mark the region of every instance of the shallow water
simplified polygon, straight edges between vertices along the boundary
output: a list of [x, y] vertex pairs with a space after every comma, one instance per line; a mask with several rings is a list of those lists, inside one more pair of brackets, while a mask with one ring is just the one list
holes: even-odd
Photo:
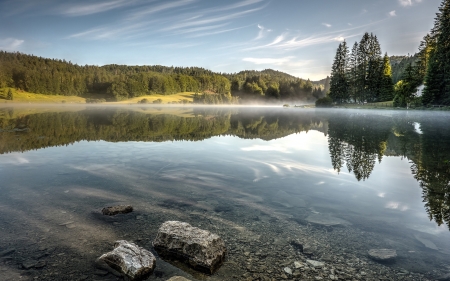
[[[97, 280], [117, 280], [116, 276], [95, 270], [94, 259], [111, 249], [115, 240], [126, 239], [150, 250], [158, 228], [165, 220], [181, 220], [218, 234], [225, 240], [229, 253], [225, 264], [212, 276], [204, 276], [158, 259], [156, 271], [148, 280], [165, 280], [177, 274], [191, 279], [222, 280], [270, 280], [274, 279], [311, 280], [318, 276], [327, 277], [336, 269], [335, 276], [352, 276], [364, 281], [381, 275], [394, 280], [430, 280], [450, 272], [449, 208], [450, 204], [450, 114], [437, 112], [315, 110], [295, 108], [161, 108], [128, 106], [119, 108], [77, 107], [51, 108], [0, 108], [0, 252], [9, 249], [15, 250], [0, 259], [0, 280]], [[397, 250], [398, 258], [394, 264], [380, 264], [367, 258], [367, 251], [374, 248], [388, 248]], [[100, 212], [103, 207], [118, 204], [132, 204], [134, 213], [105, 218]], [[294, 269], [294, 261], [304, 262], [308, 258], [325, 262], [327, 269]], [[313, 247], [312, 254], [304, 254], [297, 246], [296, 242]], [[296, 276], [285, 273], [285, 266], [292, 268]], [[24, 268], [40, 261], [40, 265]]]

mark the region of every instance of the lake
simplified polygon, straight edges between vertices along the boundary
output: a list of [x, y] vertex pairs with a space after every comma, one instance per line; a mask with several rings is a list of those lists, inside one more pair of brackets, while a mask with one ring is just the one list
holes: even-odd
[[[329, 110], [270, 107], [222, 107], [81, 106], [0, 107], [0, 280], [122, 280], [95, 267], [95, 260], [104, 253], [110, 251], [115, 241], [122, 238], [154, 252], [152, 242], [161, 224], [169, 220], [180, 220], [219, 235], [225, 242], [228, 252], [226, 261], [218, 271], [209, 277], [158, 258], [156, 269], [148, 280], [166, 280], [173, 276], [183, 276], [191, 280], [414, 280], [434, 280], [450, 272], [450, 113], [443, 112], [354, 110]], [[381, 263], [368, 258], [369, 249], [393, 249], [398, 254], [394, 262]], [[100, 214], [103, 207], [130, 203], [135, 208], [132, 213], [111, 217]], [[323, 266], [311, 266], [306, 260], [321, 261]]]

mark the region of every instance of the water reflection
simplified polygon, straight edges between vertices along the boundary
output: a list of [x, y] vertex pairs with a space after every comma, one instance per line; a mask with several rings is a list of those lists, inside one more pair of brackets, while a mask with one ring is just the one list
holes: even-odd
[[[310, 222], [318, 219], [338, 222], [347, 229], [334, 229], [330, 244], [338, 237], [358, 237], [359, 241], [337, 242], [337, 248], [348, 247], [364, 256], [368, 247], [397, 246], [409, 258], [419, 248], [416, 241], [434, 241], [436, 249], [444, 251], [448, 244], [442, 239], [424, 235], [443, 230], [435, 225], [449, 224], [450, 130], [447, 125], [450, 115], [436, 113], [432, 115], [390, 111], [329, 111], [292, 109], [223, 108], [210, 110], [203, 108], [150, 108], [133, 106], [129, 108], [94, 108], [46, 109], [42, 112], [17, 108], [0, 110], [0, 171], [4, 185], [0, 187], [4, 196], [0, 201], [0, 208], [10, 217], [17, 217], [47, 233], [52, 232], [54, 222], [65, 227], [60, 239], [67, 239], [66, 246], [79, 247], [79, 251], [90, 251], [90, 258], [100, 253], [105, 239], [114, 240], [120, 225], [124, 227], [123, 234], [139, 238], [144, 233], [155, 234], [148, 227], [160, 224], [165, 218], [189, 220], [193, 218], [232, 241], [239, 237], [247, 242], [258, 241], [266, 245], [283, 245], [272, 234], [280, 235], [279, 239], [289, 240], [301, 231], [320, 236], [327, 231], [310, 229]], [[95, 210], [110, 202], [131, 202], [142, 212], [136, 214], [137, 225], [127, 221], [114, 221], [114, 230], [105, 225], [100, 237], [93, 237], [98, 231], [98, 221], [105, 220], [94, 216]], [[12, 230], [19, 232], [23, 226], [9, 222], [7, 217], [0, 217]], [[69, 231], [83, 230], [79, 237], [84, 240], [72, 242]], [[418, 185], [422, 188], [426, 212], [433, 223], [426, 221]], [[421, 252], [421, 261], [438, 256], [438, 250], [428, 255]], [[19, 205], [32, 209], [35, 217], [30, 217]], [[96, 251], [84, 249], [85, 239]], [[226, 232], [230, 229], [237, 233], [236, 237]], [[407, 233], [402, 227], [416, 230]], [[281, 222], [290, 222], [280, 229]], [[405, 263], [414, 264], [404, 257]], [[267, 235], [259, 234], [267, 229]], [[372, 233], [380, 233], [382, 239]]]

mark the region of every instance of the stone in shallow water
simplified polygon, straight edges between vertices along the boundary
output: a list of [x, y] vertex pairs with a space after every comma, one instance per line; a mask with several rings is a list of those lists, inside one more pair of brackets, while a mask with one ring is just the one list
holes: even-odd
[[306, 263], [311, 266], [316, 268], [320, 268], [324, 266], [325, 264], [322, 262], [317, 261], [313, 260], [307, 260]]
[[102, 211], [103, 215], [113, 216], [113, 215], [130, 213], [131, 212], [133, 211], [133, 207], [129, 205], [120, 205], [116, 206], [112, 206], [103, 208]]
[[290, 275], [292, 275], [292, 269], [288, 267], [286, 267], [282, 270], [284, 270], [284, 272]]
[[318, 225], [330, 227], [331, 226], [341, 226], [350, 225], [351, 223], [342, 219], [333, 217], [328, 215], [318, 214], [310, 214], [306, 219], [307, 222]]
[[114, 250], [103, 255], [98, 259], [108, 264], [112, 268], [120, 272], [131, 280], [142, 280], [148, 278], [153, 271], [156, 265], [156, 259], [151, 252], [125, 240], [115, 241]]
[[201, 271], [211, 274], [218, 269], [225, 259], [226, 251], [225, 245], [223, 241], [219, 236], [208, 231], [193, 227], [188, 223], [176, 221], [168, 221], [162, 224], [153, 243], [154, 247], [160, 255], [166, 258], [180, 260], [195, 269]]
[[423, 238], [418, 235], [414, 235], [415, 238], [419, 241], [427, 248], [434, 250], [438, 250], [437, 246], [431, 241], [427, 239]]
[[387, 262], [394, 261], [397, 256], [396, 250], [390, 249], [370, 249], [368, 252], [369, 257], [372, 259], [376, 261]]
[[171, 278], [166, 281], [192, 281], [190, 280], [180, 276], [175, 276]]

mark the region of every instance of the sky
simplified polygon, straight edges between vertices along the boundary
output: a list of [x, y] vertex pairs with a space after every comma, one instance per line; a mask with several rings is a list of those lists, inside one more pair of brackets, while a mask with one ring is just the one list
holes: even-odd
[[63, 59], [82, 65], [96, 65], [115, 64], [138, 65], [193, 66], [206, 68], [216, 72], [234, 73], [243, 70], [261, 70], [269, 68], [285, 72], [304, 79], [319, 80], [330, 74], [331, 65], [339, 43], [344, 40], [351, 46], [366, 32], [373, 33], [378, 37], [382, 50], [390, 55], [405, 55], [417, 52], [420, 41], [432, 28], [441, 0], [227, 0], [90, 0], [0, 0], [0, 50], [21, 52], [48, 58]]

